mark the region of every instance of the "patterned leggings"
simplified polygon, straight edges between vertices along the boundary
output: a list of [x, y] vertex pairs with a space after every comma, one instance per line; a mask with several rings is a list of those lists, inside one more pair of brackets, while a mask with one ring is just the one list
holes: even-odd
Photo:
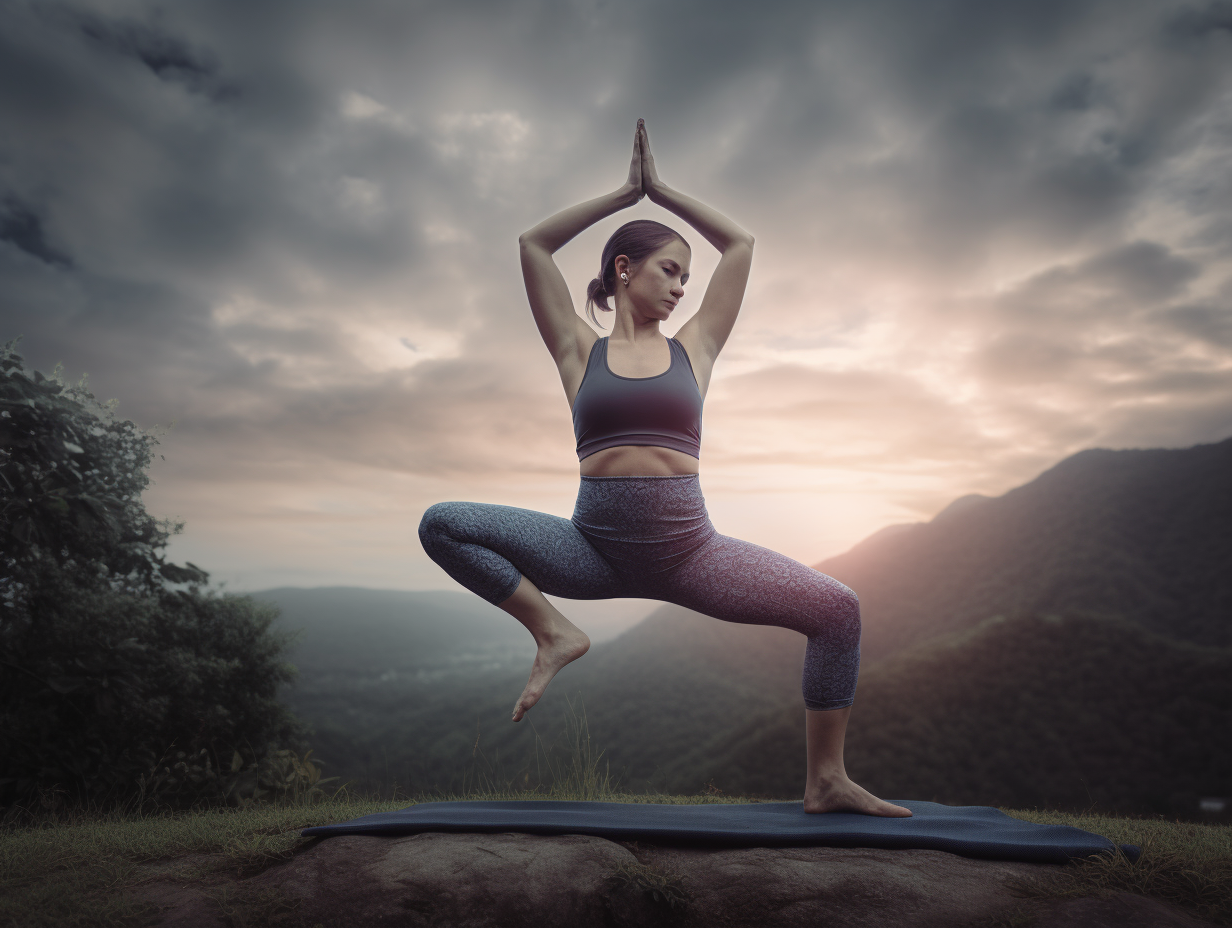
[[524, 574], [541, 592], [568, 599], [644, 598], [669, 602], [724, 621], [785, 627], [807, 635], [802, 684], [805, 706], [819, 711], [851, 706], [858, 676], [861, 626], [858, 600], [852, 590], [825, 574], [769, 549], [718, 533], [708, 518], [698, 475], [583, 477], [572, 520], [536, 511], [502, 505], [446, 501], [428, 507], [418, 529], [426, 553], [461, 585], [497, 606], [513, 594]]

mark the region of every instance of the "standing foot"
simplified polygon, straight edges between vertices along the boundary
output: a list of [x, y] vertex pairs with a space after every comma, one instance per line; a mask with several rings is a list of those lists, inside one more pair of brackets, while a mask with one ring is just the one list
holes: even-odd
[[570, 622], [564, 629], [538, 642], [538, 648], [529, 680], [513, 711], [512, 721], [517, 722], [536, 704], [557, 672], [567, 664], [580, 657], [588, 651], [591, 642], [587, 635]]
[[806, 788], [804, 800], [805, 813], [849, 812], [890, 817], [909, 817], [913, 815], [909, 809], [879, 799], [843, 775], [830, 781]]

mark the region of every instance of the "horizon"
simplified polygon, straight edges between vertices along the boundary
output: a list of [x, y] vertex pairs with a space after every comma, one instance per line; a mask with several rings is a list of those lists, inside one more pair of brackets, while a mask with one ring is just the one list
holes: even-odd
[[[643, 622], [660, 607], [672, 605], [663, 601], [633, 598], [606, 600], [569, 600], [547, 594], [549, 600], [590, 636], [594, 645], [609, 643]], [[283, 585], [247, 590], [226, 589], [226, 592], [257, 596], [284, 590], [309, 591], [341, 589], [385, 593], [446, 593], [459, 595], [461, 603], [473, 600], [475, 611], [504, 615], [503, 611], [478, 598], [460, 586], [423, 588], [370, 587], [347, 584], [320, 584], [309, 586]], [[929, 524], [956, 503], [974, 498], [989, 500], [1001, 499], [1005, 494], [994, 497], [978, 494], [965, 494], [954, 499], [929, 519], [882, 526], [834, 556], [841, 557], [871, 538], [888, 529]], [[1029, 484], [1071, 458], [1092, 451], [1125, 452], [1184, 451], [1232, 441], [1232, 435], [1219, 440], [1178, 449], [1161, 448], [1108, 449], [1099, 447], [1083, 449], [1052, 465], [1011, 490], [1016, 490]], [[818, 569], [824, 565], [824, 560], [808, 565]]]

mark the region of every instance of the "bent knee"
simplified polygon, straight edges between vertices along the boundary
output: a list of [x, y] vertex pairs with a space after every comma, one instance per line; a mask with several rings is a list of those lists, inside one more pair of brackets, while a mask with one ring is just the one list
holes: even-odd
[[832, 595], [830, 614], [828, 618], [829, 634], [851, 645], [858, 645], [861, 635], [862, 626], [859, 601], [857, 594], [845, 585], [836, 582]]
[[858, 623], [860, 620], [860, 608], [858, 596], [853, 590], [840, 583], [838, 593], [842, 610], [849, 613], [854, 617], [854, 621]]
[[418, 530], [421, 543], [427, 544], [431, 539], [447, 533], [450, 526], [455, 522], [456, 510], [456, 502], [439, 502], [430, 506], [423, 514]]

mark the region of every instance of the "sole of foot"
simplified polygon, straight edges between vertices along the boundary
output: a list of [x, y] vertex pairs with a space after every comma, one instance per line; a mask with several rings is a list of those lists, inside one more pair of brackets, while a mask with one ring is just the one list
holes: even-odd
[[907, 808], [879, 799], [849, 779], [830, 785], [822, 789], [807, 791], [804, 800], [804, 812], [809, 813], [848, 812], [888, 817], [912, 817], [912, 812]]
[[513, 711], [512, 721], [517, 722], [523, 718], [528, 710], [536, 704], [557, 672], [564, 666], [585, 654], [590, 646], [589, 636], [575, 628], [539, 646], [528, 682]]

